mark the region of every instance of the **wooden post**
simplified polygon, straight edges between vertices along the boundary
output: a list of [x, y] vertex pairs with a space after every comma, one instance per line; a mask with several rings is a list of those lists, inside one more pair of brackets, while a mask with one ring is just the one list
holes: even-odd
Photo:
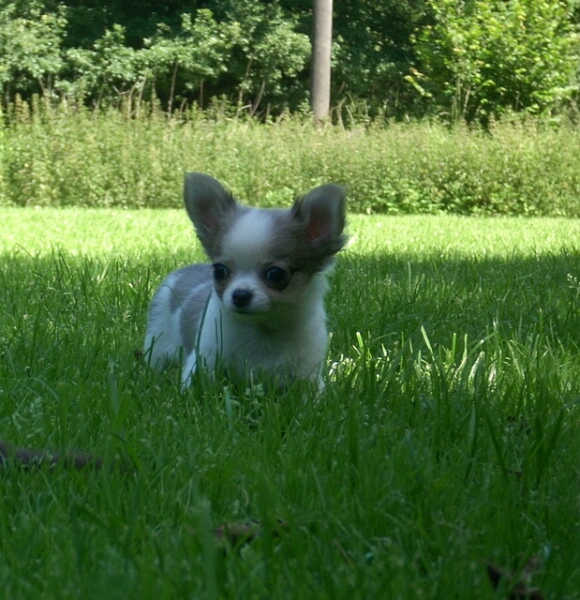
[[333, 0], [313, 0], [313, 32], [311, 66], [311, 105], [315, 121], [319, 123], [328, 117], [330, 108], [331, 59], [332, 43], [332, 20]]

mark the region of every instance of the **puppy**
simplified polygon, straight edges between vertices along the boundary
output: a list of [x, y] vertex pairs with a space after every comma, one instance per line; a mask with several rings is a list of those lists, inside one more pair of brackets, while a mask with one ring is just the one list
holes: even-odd
[[312, 381], [322, 390], [322, 367], [326, 356], [328, 340], [324, 299], [327, 288], [327, 274], [336, 254], [345, 245], [345, 191], [334, 184], [321, 185], [295, 201], [291, 209], [258, 209], [240, 205], [216, 179], [202, 173], [189, 173], [185, 175], [184, 196], [186, 209], [204, 249], [212, 264], [191, 265], [169, 274], [152, 298], [145, 342], [145, 357], [154, 368], [162, 368], [169, 362], [181, 361], [182, 367], [181, 384], [188, 386], [196, 369], [205, 368], [211, 372], [220, 367], [239, 377], [250, 377], [262, 370], [270, 374], [276, 384], [282, 386], [295, 380]]

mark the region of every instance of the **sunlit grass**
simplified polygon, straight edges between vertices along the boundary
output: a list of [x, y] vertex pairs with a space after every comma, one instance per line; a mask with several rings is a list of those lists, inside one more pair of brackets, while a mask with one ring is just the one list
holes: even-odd
[[[351, 243], [339, 259], [327, 304], [332, 335], [327, 389], [321, 400], [304, 402], [299, 386], [279, 395], [257, 387], [243, 389], [200, 377], [188, 393], [179, 391], [179, 373], [153, 374], [139, 359], [149, 297], [166, 272], [202, 256], [184, 211], [0, 210], [0, 436], [22, 445], [85, 449], [110, 458], [118, 456], [135, 467], [135, 472], [23, 472], [8, 468], [0, 480], [0, 584], [9, 598], [453, 598], [485, 599], [509, 596], [507, 580], [495, 595], [486, 573], [486, 560], [518, 573], [533, 556], [540, 562], [530, 582], [549, 598], [580, 598], [578, 556], [580, 421], [580, 221], [557, 219], [475, 219], [440, 217], [350, 217]], [[261, 537], [245, 545], [216, 540], [213, 530], [224, 523], [247, 524], [260, 523]]]
[[[377, 215], [371, 217], [353, 214], [349, 218], [350, 248], [358, 255], [387, 255], [414, 254], [424, 257], [435, 253], [441, 256], [454, 253], [475, 258], [508, 258], [514, 256], [528, 257], [538, 253], [559, 251], [564, 248], [576, 249], [580, 232], [580, 221], [566, 218], [539, 218], [535, 219], [500, 217], [476, 219], [447, 215], [408, 215], [395, 218]], [[68, 254], [79, 255], [105, 256], [109, 253], [154, 255], [158, 253], [167, 254], [184, 252], [191, 253], [196, 244], [191, 224], [184, 210], [143, 210], [52, 208], [39, 208], [28, 210], [17, 208], [0, 208], [2, 226], [0, 230], [0, 252], [7, 253], [18, 250], [34, 255], [48, 255], [59, 249]], [[288, 206], [294, 198], [289, 192], [285, 197]]]

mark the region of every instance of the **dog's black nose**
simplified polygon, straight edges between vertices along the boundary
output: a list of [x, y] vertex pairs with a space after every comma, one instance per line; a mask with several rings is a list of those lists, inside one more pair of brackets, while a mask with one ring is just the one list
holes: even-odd
[[244, 308], [248, 306], [252, 300], [253, 294], [251, 291], [244, 289], [236, 289], [232, 294], [232, 302], [236, 308]]

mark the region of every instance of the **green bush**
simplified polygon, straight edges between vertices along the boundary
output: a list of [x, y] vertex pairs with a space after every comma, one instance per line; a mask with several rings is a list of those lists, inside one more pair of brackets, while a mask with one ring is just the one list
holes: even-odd
[[5, 205], [31, 206], [156, 207], [181, 207], [182, 172], [193, 170], [208, 172], [228, 184], [240, 199], [261, 206], [288, 205], [295, 195], [324, 182], [332, 181], [348, 186], [350, 211], [364, 213], [426, 213], [547, 215], [580, 216], [580, 134], [574, 126], [549, 127], [537, 122], [499, 122], [487, 132], [460, 126], [450, 129], [435, 123], [382, 124], [316, 129], [308, 118], [288, 117], [262, 124], [244, 117], [230, 117], [216, 109], [214, 114], [194, 112], [170, 120], [158, 110], [141, 111], [140, 116], [130, 116], [128, 111], [91, 112], [83, 110], [32, 108], [22, 102], [11, 109], [11, 124], [3, 133], [10, 152], [3, 157], [1, 178], [4, 189], [0, 202]]
[[558, 0], [478, 0], [472, 1], [440, 0], [426, 0], [435, 24], [418, 29], [414, 42], [418, 58], [419, 70], [412, 71], [408, 79], [437, 111], [446, 111], [453, 121], [463, 119], [485, 123], [511, 110], [534, 114], [547, 114], [568, 104], [575, 94], [579, 43], [573, 16], [574, 6]]

